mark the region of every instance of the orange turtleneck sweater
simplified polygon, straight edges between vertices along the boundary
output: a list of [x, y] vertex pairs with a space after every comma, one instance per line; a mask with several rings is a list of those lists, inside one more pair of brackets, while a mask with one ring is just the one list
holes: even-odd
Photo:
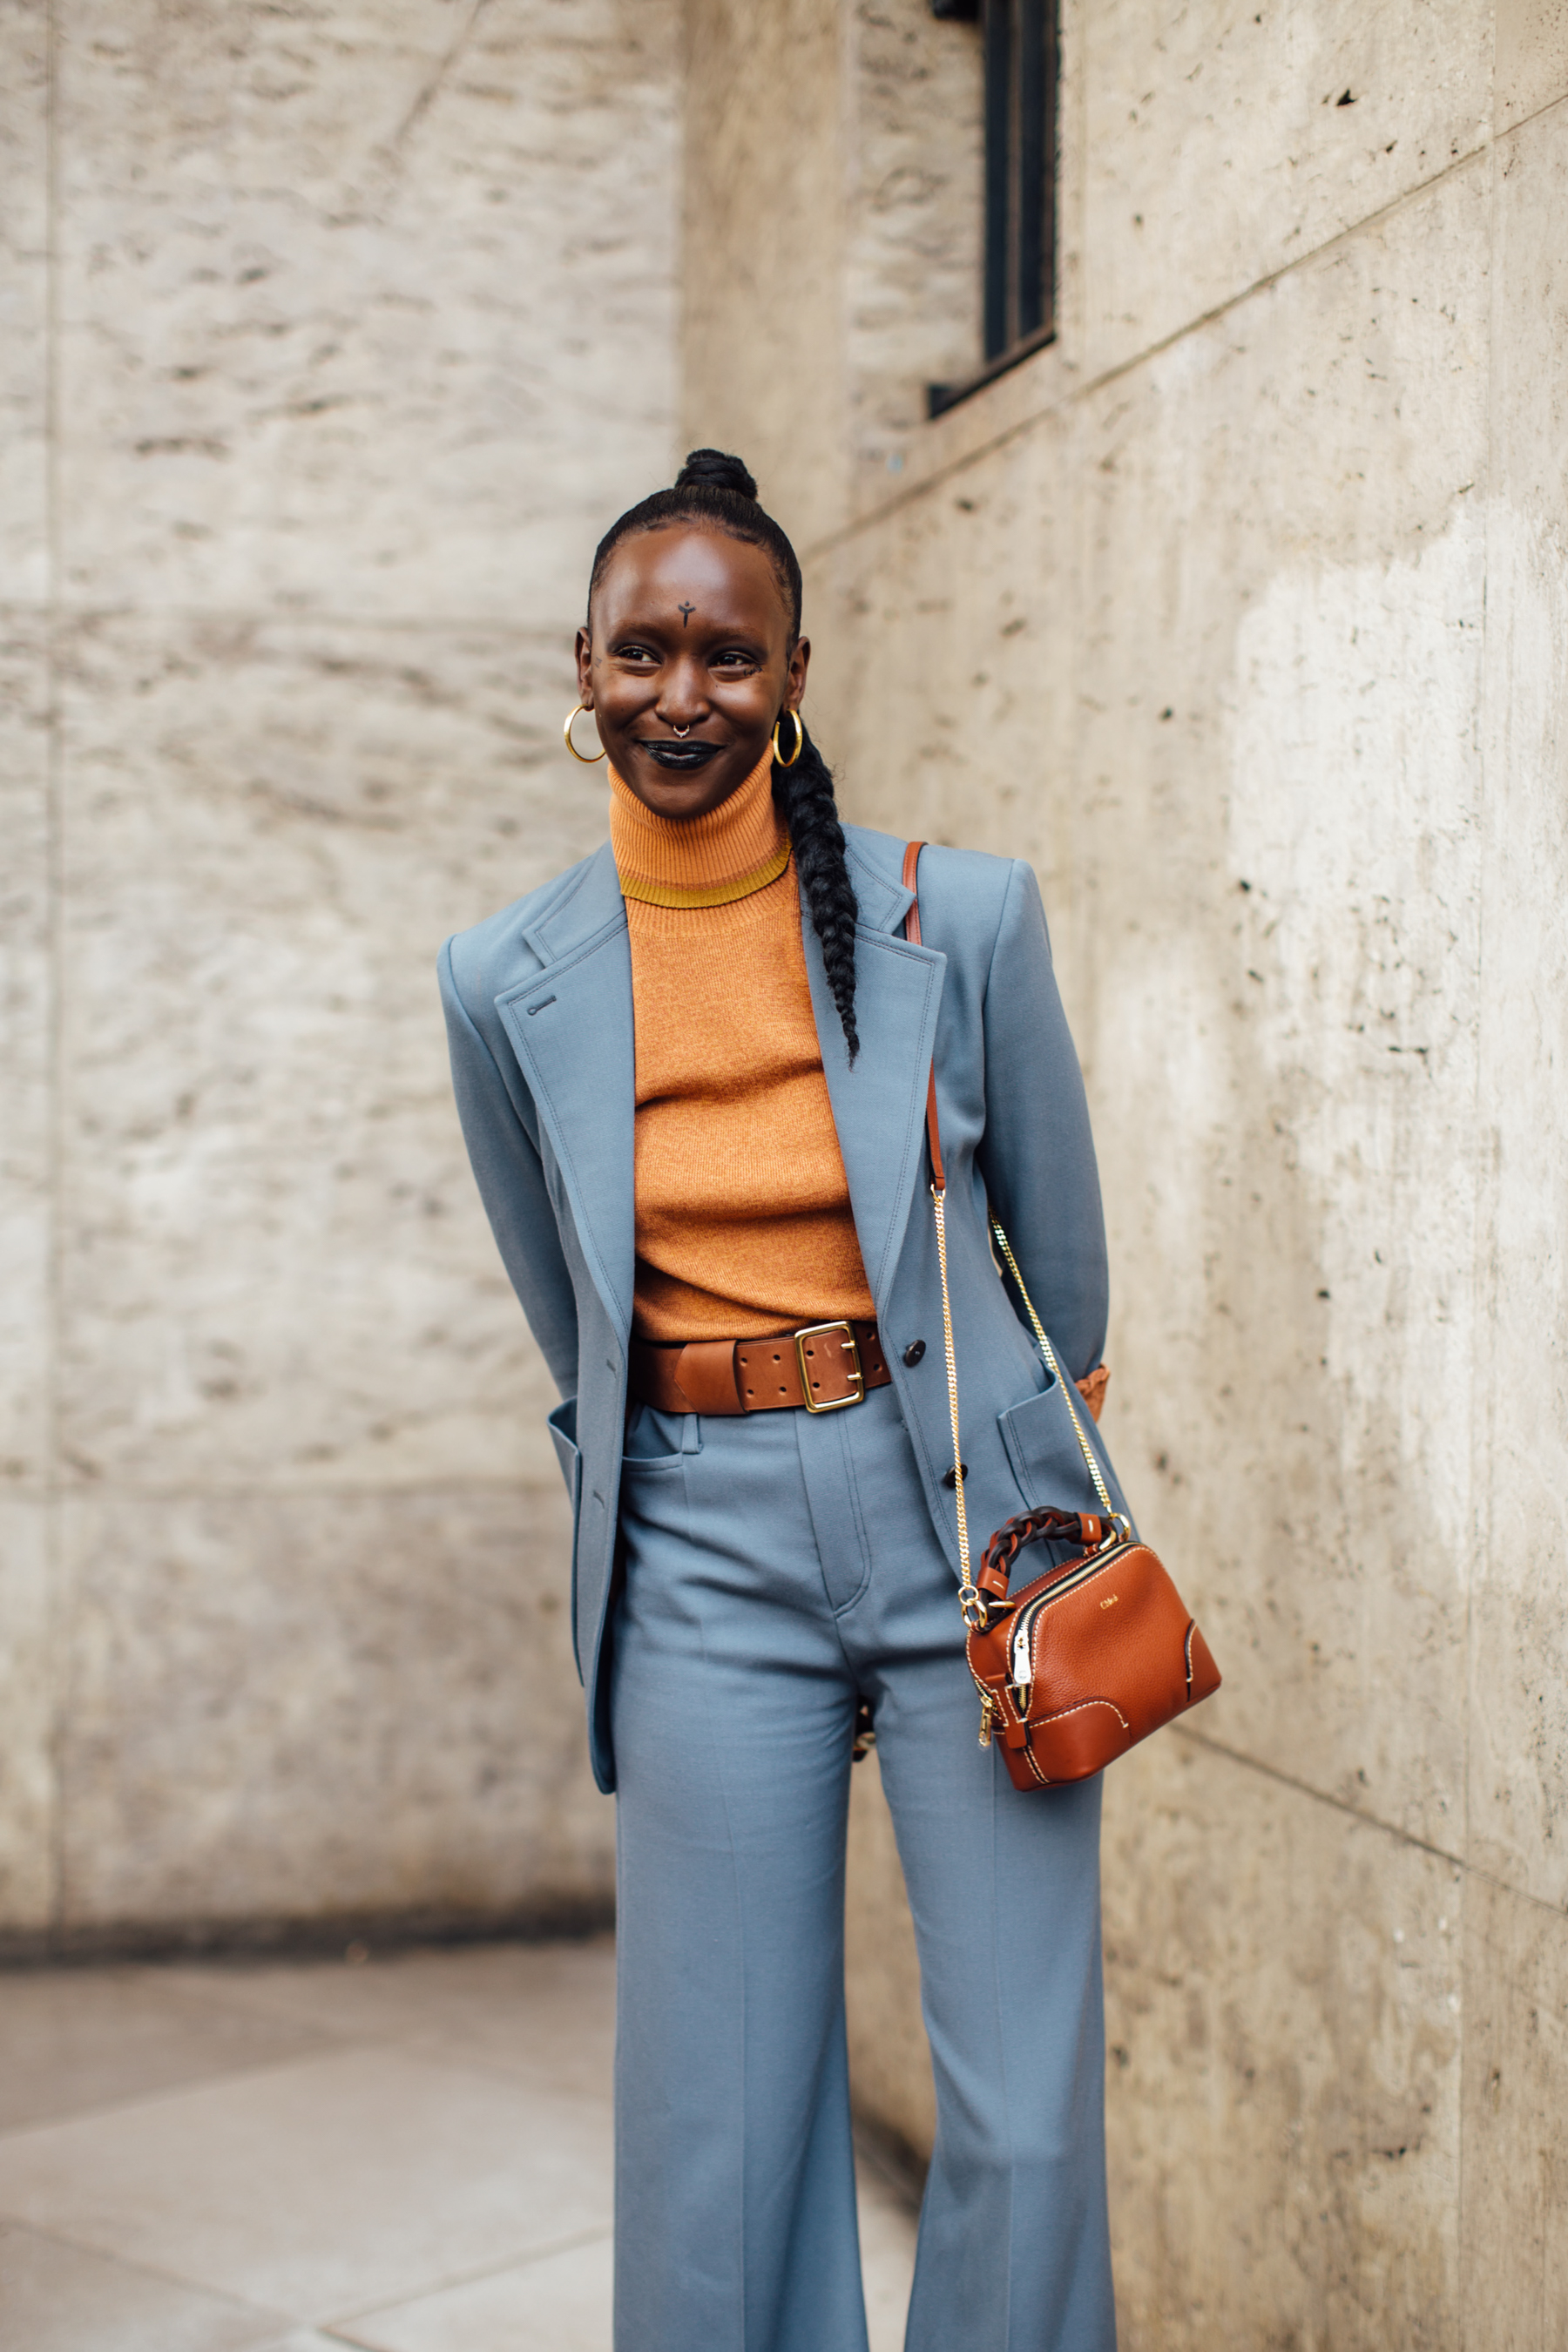
[[771, 795], [771, 751], [731, 798], [705, 816], [679, 823], [655, 815], [611, 772], [611, 838], [630, 927], [636, 1043], [636, 1330], [642, 1339], [664, 1342], [755, 1336], [827, 1318], [873, 1317], [808, 992], [796, 881], [786, 834]]

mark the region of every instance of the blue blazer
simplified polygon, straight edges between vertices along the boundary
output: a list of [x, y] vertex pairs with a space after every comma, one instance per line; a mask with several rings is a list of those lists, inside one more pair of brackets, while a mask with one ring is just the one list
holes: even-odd
[[[977, 1551], [994, 1528], [1026, 1507], [1098, 1507], [1066, 1405], [992, 1256], [986, 1200], [1002, 1220], [1063, 1367], [1079, 1378], [1100, 1361], [1107, 1318], [1107, 1248], [1082, 1078], [1057, 990], [1038, 887], [1026, 863], [936, 847], [923, 852], [919, 873], [922, 946], [899, 935], [911, 897], [900, 879], [903, 843], [852, 825], [845, 830], [856, 896], [858, 1058], [851, 1069], [816, 933], [802, 911], [805, 959], [824, 1066], [859, 1243], [886, 1355], [933, 1522], [958, 1571], [951, 1441], [938, 1265], [922, 1122], [929, 1066], [935, 1054], [969, 1524]], [[634, 1022], [628, 927], [609, 845], [443, 948], [440, 969], [458, 1109], [479, 1191], [510, 1279], [563, 1396], [549, 1420], [573, 1506], [572, 1622], [596, 1780], [614, 1788], [606, 1672], [634, 1283]], [[916, 1366], [903, 1359], [914, 1340], [926, 1343]]]

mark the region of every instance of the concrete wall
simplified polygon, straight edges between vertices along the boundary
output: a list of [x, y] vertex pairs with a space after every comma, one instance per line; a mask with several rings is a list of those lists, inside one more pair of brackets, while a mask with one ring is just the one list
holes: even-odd
[[[797, 33], [768, 64], [780, 120], [818, 97], [837, 148], [780, 228], [769, 151], [740, 147], [721, 224], [700, 167], [688, 165], [688, 282], [723, 282], [688, 332], [687, 421], [739, 440], [783, 513], [807, 528], [813, 718], [856, 815], [893, 830], [1030, 855], [1040, 871], [1098, 1124], [1116, 1286], [1107, 1433], [1145, 1525], [1198, 1610], [1227, 1676], [1218, 1699], [1110, 1775], [1105, 1864], [1114, 2221], [1125, 2343], [1137, 2347], [1555, 2347], [1568, 2339], [1568, 2221], [1560, 2140], [1568, 2092], [1567, 1206], [1560, 1162], [1568, 1015], [1563, 792], [1568, 297], [1568, 17], [1542, 0], [1352, 8], [1326, 0], [1263, 10], [1065, 0], [1060, 340], [934, 425], [904, 427], [893, 479], [866, 464], [856, 394], [868, 279], [887, 94], [865, 63], [878, 44], [959, 89], [976, 37], [923, 7], [790, 0]], [[869, 1767], [857, 1778], [856, 2052], [863, 2098], [912, 2138], [930, 2129], [885, 1822]], [[742, 12], [692, 0], [707, 106], [746, 88]], [[912, 417], [921, 379], [957, 371], [909, 325], [901, 411], [889, 371], [878, 397]], [[809, 336], [780, 337], [802, 248], [822, 255]], [[759, 353], [786, 373], [754, 410], [742, 391]], [[942, 249], [946, 161], [938, 152], [926, 232]], [[952, 250], [973, 231], [955, 191]]]
[[449, 1102], [432, 965], [438, 942], [602, 838], [605, 771], [570, 767], [558, 740], [588, 558], [606, 513], [668, 476], [675, 390], [679, 17], [668, 0], [378, 0], [283, 9], [236, 0], [19, 0], [0, 14], [0, 768], [5, 798], [5, 1206], [0, 1229], [0, 1928], [13, 1947], [361, 1918], [552, 1918], [603, 1910], [610, 1888], [611, 1810], [588, 1785], [564, 1617], [564, 1506], [540, 1418], [552, 1399], [483, 1227]]

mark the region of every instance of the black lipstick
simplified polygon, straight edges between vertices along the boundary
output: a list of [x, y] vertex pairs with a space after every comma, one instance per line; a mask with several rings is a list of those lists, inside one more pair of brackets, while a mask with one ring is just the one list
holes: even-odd
[[694, 772], [704, 767], [722, 749], [719, 745], [702, 741], [680, 742], [659, 740], [641, 741], [638, 745], [663, 768], [679, 772]]

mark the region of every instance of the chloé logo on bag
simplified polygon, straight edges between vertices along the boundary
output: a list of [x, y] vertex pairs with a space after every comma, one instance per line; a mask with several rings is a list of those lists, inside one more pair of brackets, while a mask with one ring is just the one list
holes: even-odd
[[1101, 1609], [1105, 1610], [1116, 1605], [1119, 1600], [1119, 1596], [1113, 1594], [1107, 1599], [1102, 1600], [1100, 1604]]

